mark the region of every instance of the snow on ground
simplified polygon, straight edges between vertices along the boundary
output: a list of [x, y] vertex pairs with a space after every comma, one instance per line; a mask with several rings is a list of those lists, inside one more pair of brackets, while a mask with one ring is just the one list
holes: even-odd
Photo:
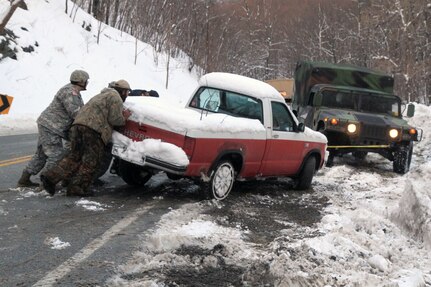
[[[431, 240], [431, 191], [426, 187], [431, 184], [430, 139], [431, 128], [426, 123], [431, 113], [431, 107], [417, 105], [417, 113], [415, 118], [410, 119], [411, 124], [424, 129], [424, 139], [415, 145], [411, 172], [402, 176], [392, 173], [392, 164], [378, 155], [369, 154], [366, 160], [368, 168], [348, 165], [349, 158], [336, 161], [334, 168], [325, 168], [315, 177], [314, 190], [328, 197], [330, 205], [325, 209], [325, 215], [317, 226], [320, 236], [293, 241], [287, 235], [283, 238], [278, 238], [263, 248], [247, 241], [248, 230], [240, 228], [227, 228], [216, 224], [214, 218], [201, 214], [206, 204], [218, 204], [213, 202], [189, 204], [164, 216], [158, 225], [157, 229], [149, 231], [145, 236], [140, 251], [126, 264], [120, 267], [119, 274], [108, 281], [111, 286], [165, 286], [162, 277], [156, 275], [157, 270], [174, 266], [194, 266], [198, 270], [202, 268], [217, 267], [220, 263], [217, 258], [222, 256], [225, 264], [231, 264], [246, 267], [255, 266], [256, 262], [269, 264], [270, 274], [276, 278], [275, 286], [393, 286], [406, 287], [427, 286], [431, 285]], [[177, 253], [183, 246], [198, 246], [212, 251], [218, 246], [223, 246], [220, 253], [205, 255], [201, 262], [193, 262], [197, 258]], [[151, 274], [153, 275], [132, 280], [134, 274]]]
[[[166, 69], [166, 55], [160, 53], [157, 66], [153, 59], [153, 49], [150, 45], [138, 41], [138, 56], [136, 66], [134, 63], [135, 39], [129, 35], [107, 26], [103, 26], [99, 45], [96, 41], [98, 22], [80, 9], [77, 13], [74, 21], [64, 13], [64, 1], [52, 1], [34, 0], [27, 3], [29, 10], [17, 9], [6, 27], [11, 30], [17, 35], [18, 62], [7, 57], [0, 62], [0, 93], [15, 97], [8, 115], [0, 115], [0, 135], [35, 132], [37, 128], [35, 120], [39, 115], [49, 104], [57, 91], [63, 86], [68, 83], [71, 72], [76, 69], [84, 69], [89, 73], [90, 78], [87, 90], [82, 92], [84, 103], [97, 94], [113, 80], [126, 79], [134, 89], [157, 90], [161, 99], [165, 99], [173, 104], [183, 105], [197, 85], [197, 77], [187, 71], [186, 59], [170, 59], [170, 67], [169, 88], [165, 89]], [[24, 53], [22, 47], [34, 46], [35, 51], [31, 53]], [[93, 31], [89, 32], [80, 26], [84, 23], [92, 25]], [[10, 3], [3, 0], [0, 4], [0, 12]], [[74, 5], [70, 2], [69, 9]]]
[[47, 237], [46, 244], [51, 246], [51, 249], [61, 250], [71, 246], [69, 242], [64, 242], [59, 239], [59, 237], [55, 237], [53, 238], [48, 238]]
[[85, 199], [81, 199], [75, 202], [76, 205], [84, 208], [85, 209], [92, 211], [103, 211], [110, 207], [108, 205], [93, 201]]
[[[203, 202], [186, 205], [165, 215], [155, 229], [143, 234], [141, 250], [125, 265], [119, 267], [119, 275], [110, 279], [110, 285], [122, 286], [164, 286], [162, 279], [146, 278], [127, 280], [120, 275], [144, 272], [156, 266], [189, 265], [217, 267], [221, 256], [227, 263], [239, 266], [249, 266], [256, 262], [266, 263], [278, 286], [397, 286], [403, 287], [429, 286], [431, 282], [431, 192], [429, 188], [431, 184], [430, 107], [416, 104], [416, 116], [408, 121], [413, 125], [424, 129], [424, 137], [421, 143], [415, 143], [411, 172], [402, 176], [392, 173], [391, 163], [377, 155], [369, 155], [366, 160], [367, 169], [348, 164], [349, 158], [338, 160], [333, 168], [324, 168], [314, 179], [314, 191], [328, 197], [330, 205], [325, 209], [325, 215], [316, 228], [322, 234], [316, 237], [292, 240], [287, 236], [278, 238], [266, 246], [257, 246], [245, 240], [249, 231], [240, 227], [228, 227], [217, 225], [215, 219], [200, 212], [206, 207], [223, 208], [223, 203]], [[24, 53], [19, 46], [18, 61], [7, 59], [0, 62], [0, 93], [15, 96], [9, 115], [0, 115], [0, 135], [25, 133], [36, 130], [35, 119], [49, 103], [57, 90], [66, 83], [71, 72], [75, 69], [86, 69], [90, 74], [90, 83], [87, 91], [83, 92], [85, 102], [113, 80], [123, 78], [129, 81], [133, 88], [152, 89], [157, 90], [162, 98], [176, 105], [183, 105], [196, 85], [196, 77], [178, 68], [171, 74], [169, 90], [164, 88], [165, 69], [161, 60], [159, 67], [152, 61], [152, 48], [146, 44], [138, 42], [143, 51], [139, 56], [137, 65], [133, 64], [134, 40], [129, 36], [107, 26], [103, 30], [100, 46], [96, 44], [94, 34], [81, 28], [83, 21], [97, 27], [97, 22], [80, 10], [74, 22], [63, 13], [64, 1], [28, 1], [29, 11], [17, 10], [7, 27], [20, 36], [17, 43], [21, 46], [38, 45], [33, 53]], [[196, 246], [214, 250], [213, 254], [204, 256], [201, 262], [192, 262], [193, 257], [179, 254], [173, 252], [178, 246]], [[55, 238], [47, 243], [53, 247], [68, 245]], [[4, 0], [0, 5], [0, 12], [8, 2]], [[172, 61], [177, 68], [179, 62]], [[0, 206], [0, 214], [5, 212]]]

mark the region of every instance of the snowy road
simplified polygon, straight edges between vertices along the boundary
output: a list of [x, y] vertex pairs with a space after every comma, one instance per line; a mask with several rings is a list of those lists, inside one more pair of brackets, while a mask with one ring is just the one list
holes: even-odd
[[111, 175], [104, 175], [105, 185], [97, 188], [95, 197], [85, 199], [65, 197], [63, 191], [50, 198], [45, 192], [39, 193], [21, 189], [3, 190], [0, 194], [0, 223], [4, 231], [0, 236], [0, 286], [27, 285], [48, 286], [53, 282], [63, 285], [146, 286], [396, 286], [404, 287], [431, 285], [431, 259], [429, 253], [431, 242], [431, 201], [428, 188], [431, 172], [427, 142], [421, 142], [416, 148], [411, 172], [403, 176], [392, 173], [391, 163], [376, 155], [369, 155], [364, 162], [359, 163], [349, 156], [336, 160], [334, 168], [325, 168], [315, 177], [313, 189], [303, 192], [292, 191], [289, 179], [238, 183], [233, 193], [223, 202], [199, 201], [198, 187], [188, 180], [172, 181], [162, 174], [153, 177], [144, 191], [128, 187], [118, 178]]

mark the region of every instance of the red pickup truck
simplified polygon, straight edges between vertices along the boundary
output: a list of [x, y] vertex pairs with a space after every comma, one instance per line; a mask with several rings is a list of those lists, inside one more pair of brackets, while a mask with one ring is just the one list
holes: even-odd
[[114, 141], [113, 154], [118, 164], [117, 173], [130, 185], [144, 185], [155, 172], [165, 171], [170, 178], [188, 177], [203, 184], [202, 191], [206, 197], [221, 200], [227, 197], [231, 190], [235, 180], [243, 180], [270, 177], [292, 177], [296, 189], [306, 189], [310, 187], [314, 173], [323, 165], [327, 141], [325, 136], [306, 127], [297, 120], [278, 91], [266, 83], [246, 77], [227, 73], [210, 73], [202, 77], [196, 90], [192, 95], [185, 107], [175, 107], [163, 103], [161, 99], [142, 99], [140, 103], [125, 103], [133, 113], [121, 133], [133, 141], [146, 141], [146, 139], [159, 139], [183, 152], [183, 158], [179, 160], [172, 156], [164, 157], [159, 153], [146, 152], [143, 148], [139, 154], [127, 155], [127, 144]]

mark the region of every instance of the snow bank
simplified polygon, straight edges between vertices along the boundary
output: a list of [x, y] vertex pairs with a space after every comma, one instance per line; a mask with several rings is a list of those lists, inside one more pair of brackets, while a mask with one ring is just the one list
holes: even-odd
[[395, 209], [392, 214], [392, 218], [403, 228], [413, 235], [416, 238], [424, 242], [424, 243], [431, 251], [431, 190], [429, 189], [429, 185], [424, 185], [422, 179], [425, 178], [431, 179], [431, 163], [428, 162], [422, 166], [420, 170], [412, 174], [406, 184], [404, 192], [399, 202], [398, 208]]

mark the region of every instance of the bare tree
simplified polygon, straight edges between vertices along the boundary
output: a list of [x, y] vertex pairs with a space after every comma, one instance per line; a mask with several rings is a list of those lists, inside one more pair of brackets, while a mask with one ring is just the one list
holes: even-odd
[[11, 1], [11, 4], [5, 15], [3, 19], [0, 19], [0, 34], [3, 34], [4, 32], [5, 27], [17, 8], [24, 4], [24, 0], [13, 0], [15, 1]]

